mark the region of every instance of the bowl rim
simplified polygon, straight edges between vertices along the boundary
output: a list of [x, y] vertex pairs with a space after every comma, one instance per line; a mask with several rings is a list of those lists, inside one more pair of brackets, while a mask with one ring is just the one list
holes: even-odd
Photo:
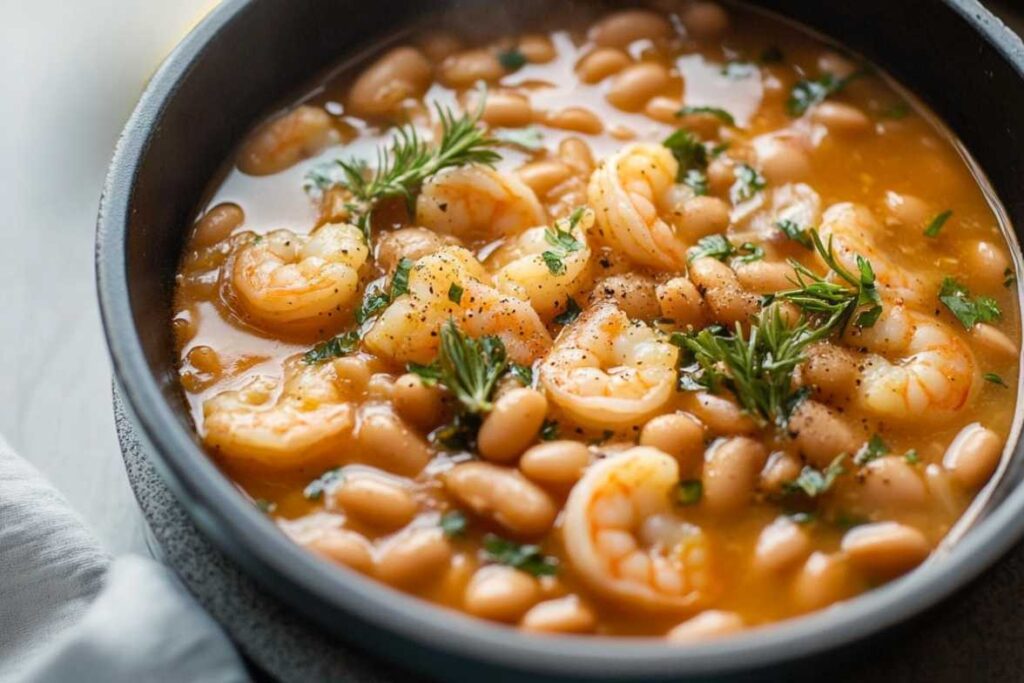
[[[356, 573], [322, 562], [280, 533], [272, 522], [244, 499], [195, 442], [168, 405], [147, 362], [133, 316], [127, 277], [127, 233], [135, 183], [157, 122], [178, 90], [180, 81], [198, 63], [206, 46], [251, 3], [247, 0], [226, 0], [207, 15], [174, 49], [152, 77], [117, 142], [100, 201], [95, 250], [96, 282], [104, 330], [116, 381], [160, 471], [204, 534], [271, 592], [298, 612], [325, 622], [327, 612], [348, 614], [425, 648], [503, 668], [558, 676], [591, 678], [727, 674], [798, 660], [860, 640], [920, 613], [964, 586], [997, 560], [1024, 535], [1024, 485], [1016, 488], [938, 561], [926, 564], [904, 577], [848, 601], [807, 615], [746, 631], [730, 638], [680, 648], [658, 640], [588, 636], [535, 636], [442, 609]], [[979, 33], [1024, 80], [1024, 42], [976, 0], [942, 0]], [[1021, 458], [1022, 443], [1016, 443], [1013, 454]], [[350, 629], [358, 641], [359, 629]]]

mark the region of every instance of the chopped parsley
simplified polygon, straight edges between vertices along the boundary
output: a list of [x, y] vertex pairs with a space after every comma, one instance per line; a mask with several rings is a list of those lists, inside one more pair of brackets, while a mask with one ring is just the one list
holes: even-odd
[[735, 126], [735, 119], [729, 112], [719, 107], [707, 106], [684, 106], [675, 113], [677, 117], [706, 114], [715, 117], [725, 124], [731, 126]]
[[805, 465], [796, 479], [784, 485], [784, 490], [789, 493], [796, 493], [801, 492], [809, 498], [815, 498], [824, 494], [831, 488], [839, 476], [845, 472], [843, 465], [846, 454], [840, 454], [823, 470], [819, 470], [809, 465]]
[[921, 461], [919, 455], [915, 449], [911, 449], [904, 454], [904, 458], [907, 463], [913, 465], [917, 464]]
[[461, 300], [464, 292], [463, 288], [456, 283], [452, 283], [449, 288], [448, 293], [448, 299], [457, 305], [461, 304]]
[[748, 263], [762, 259], [764, 255], [764, 248], [748, 241], [736, 247], [724, 234], [715, 234], [703, 237], [688, 251], [688, 260], [692, 261], [702, 258], [708, 257], [723, 261], [734, 256], [739, 262]]
[[576, 320], [583, 311], [572, 297], [567, 297], [565, 310], [561, 313], [554, 317], [554, 322], [561, 325], [566, 325], [570, 324]]
[[1005, 388], [1010, 388], [1000, 375], [990, 372], [983, 375], [984, 380], [991, 383]]
[[748, 164], [739, 164], [734, 170], [735, 181], [730, 189], [730, 198], [733, 204], [739, 204], [751, 199], [766, 187], [766, 180], [760, 173]]
[[708, 151], [704, 143], [691, 131], [685, 128], [679, 128], [663, 140], [662, 145], [671, 151], [678, 164], [676, 182], [683, 182], [690, 170], [704, 171], [708, 164]]
[[360, 342], [358, 332], [350, 331], [314, 346], [314, 348], [304, 354], [301, 361], [309, 365], [320, 363], [330, 359], [347, 355], [355, 350]]
[[865, 71], [861, 70], [842, 78], [827, 72], [822, 74], [816, 79], [802, 79], [792, 89], [786, 104], [787, 113], [794, 118], [806, 113], [808, 109], [822, 102], [830, 96], [840, 93], [852, 81], [864, 75]]
[[680, 505], [687, 506], [699, 503], [702, 498], [703, 492], [703, 485], [701, 479], [692, 479], [680, 481], [675, 490], [675, 502]]
[[999, 320], [1002, 316], [998, 303], [992, 297], [982, 296], [971, 298], [971, 294], [967, 287], [952, 277], [946, 277], [943, 281], [938, 296], [939, 300], [946, 306], [968, 331], [977, 323], [985, 323]]
[[308, 484], [303, 491], [304, 497], [309, 500], [320, 500], [326, 492], [328, 493], [344, 481], [344, 475], [340, 468], [336, 467], [328, 470]]
[[574, 237], [573, 233], [583, 216], [585, 211], [584, 207], [579, 207], [566, 219], [556, 221], [554, 225], [545, 229], [544, 237], [546, 242], [555, 248], [543, 252], [541, 256], [550, 273], [554, 275], [561, 275], [567, 270], [563, 259], [571, 253], [581, 250], [584, 245]]
[[683, 178], [682, 183], [691, 189], [696, 196], [704, 196], [708, 194], [709, 190], [709, 181], [706, 171], [695, 169], [689, 169]]
[[932, 238], [937, 237], [945, 224], [952, 215], [952, 210], [946, 210], [934, 217], [925, 229], [923, 233], [926, 237]]
[[805, 228], [801, 228], [796, 222], [788, 219], [783, 219], [776, 222], [776, 227], [782, 232], [791, 240], [810, 250], [814, 248], [814, 244], [810, 234], [810, 230]]
[[888, 446], [878, 434], [874, 434], [858, 451], [854, 456], [853, 460], [856, 465], [864, 465], [883, 456], [889, 452]]
[[502, 143], [518, 147], [530, 151], [537, 151], [544, 147], [543, 134], [541, 130], [536, 126], [529, 126], [525, 128], [515, 129], [502, 129], [494, 133], [494, 138]]
[[539, 431], [539, 437], [545, 441], [550, 441], [558, 439], [560, 435], [559, 422], [552, 420], [545, 420], [542, 425]]
[[378, 288], [368, 288], [365, 293], [359, 308], [355, 312], [355, 319], [357, 324], [361, 325], [371, 318], [379, 313], [387, 307], [391, 301], [389, 294], [382, 289]]
[[390, 294], [390, 300], [393, 301], [398, 297], [408, 292], [408, 287], [409, 273], [414, 263], [412, 260], [406, 257], [402, 257], [397, 265], [391, 281]]
[[451, 538], [464, 536], [468, 523], [465, 514], [459, 510], [451, 510], [443, 514], [440, 519], [439, 525], [444, 535]]
[[535, 576], [548, 576], [555, 575], [558, 570], [558, 562], [556, 558], [543, 554], [539, 546], [531, 544], [520, 544], [493, 534], [486, 534], [483, 540], [484, 556], [486, 561], [511, 567]]
[[532, 386], [533, 380], [533, 372], [532, 367], [513, 362], [510, 362], [508, 368], [508, 373], [524, 386]]
[[515, 71], [523, 67], [528, 61], [525, 55], [516, 47], [498, 53], [497, 58], [501, 65], [506, 71], [511, 72]]

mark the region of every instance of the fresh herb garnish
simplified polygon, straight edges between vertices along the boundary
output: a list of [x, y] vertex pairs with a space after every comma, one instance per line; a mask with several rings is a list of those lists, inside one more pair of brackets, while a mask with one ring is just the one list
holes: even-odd
[[516, 47], [498, 53], [497, 58], [503, 68], [509, 72], [515, 71], [523, 67], [528, 61], [525, 55]]
[[320, 500], [326, 492], [327, 493], [344, 481], [344, 475], [340, 468], [336, 467], [326, 471], [319, 477], [311, 482], [304, 488], [303, 493], [304, 497], [309, 500]]
[[985, 323], [998, 320], [1003, 316], [998, 304], [993, 298], [986, 296], [979, 296], [972, 299], [971, 294], [967, 287], [952, 277], [946, 277], [943, 281], [938, 296], [939, 300], [946, 306], [968, 331], [977, 323]]
[[464, 291], [462, 287], [456, 283], [452, 283], [449, 288], [448, 293], [448, 299], [457, 305], [461, 304], [461, 301]]
[[680, 481], [675, 490], [675, 502], [680, 505], [687, 506], [699, 503], [703, 494], [703, 487], [701, 479], [692, 479]]
[[678, 164], [676, 182], [682, 182], [690, 170], [698, 170], [703, 171], [708, 165], [708, 153], [705, 144], [691, 131], [685, 128], [679, 128], [663, 140], [662, 145], [671, 151]]
[[796, 242], [807, 249], [814, 249], [814, 244], [809, 229], [802, 228], [794, 221], [787, 219], [783, 219], [776, 222], [776, 227], [790, 239]]
[[764, 248], [751, 242], [745, 242], [739, 246], [735, 245], [723, 234], [716, 234], [702, 237], [688, 252], [688, 260], [692, 261], [702, 258], [708, 257], [723, 261], [732, 257], [743, 263], [748, 263], [762, 259], [764, 255]]
[[824, 73], [816, 79], [805, 79], [800, 81], [793, 87], [786, 104], [786, 108], [789, 115], [795, 117], [803, 115], [813, 106], [820, 103], [829, 97], [839, 93], [848, 86], [850, 82], [864, 75], [865, 71], [861, 70], [844, 77], [838, 77], [830, 73]]
[[840, 454], [822, 471], [807, 465], [805, 465], [796, 479], [784, 485], [784, 490], [789, 493], [801, 492], [810, 498], [815, 498], [827, 492], [845, 471], [843, 464], [846, 454]]
[[556, 221], [554, 225], [545, 229], [544, 237], [546, 242], [555, 248], [543, 252], [541, 256], [550, 273], [554, 275], [562, 275], [566, 269], [563, 259], [571, 253], [578, 251], [584, 247], [583, 243], [576, 239], [572, 233], [576, 228], [586, 211], [582, 206], [573, 211], [568, 218]]
[[682, 183], [691, 189], [696, 196], [704, 196], [708, 194], [709, 190], [709, 181], [706, 171], [695, 169], [690, 169], [685, 174]]
[[730, 198], [733, 204], [739, 204], [752, 198], [766, 187], [766, 180], [760, 173], [748, 164], [739, 164], [734, 170], [735, 181], [730, 190]]
[[731, 126], [735, 126], [735, 119], [729, 112], [719, 107], [705, 106], [684, 106], [676, 112], [676, 117], [705, 114], [713, 116], [725, 124]]
[[583, 311], [572, 297], [567, 297], [565, 310], [561, 313], [554, 317], [554, 322], [560, 325], [566, 325], [570, 324], [576, 320]]
[[444, 535], [450, 538], [459, 537], [463, 536], [467, 527], [467, 520], [463, 512], [459, 510], [451, 510], [443, 514], [440, 519], [439, 525]]
[[877, 434], [873, 434], [871, 438], [858, 450], [853, 459], [854, 464], [859, 465], [864, 465], [883, 456], [889, 452], [889, 448], [882, 438]]
[[368, 288], [365, 292], [360, 305], [355, 312], [354, 316], [357, 324], [361, 325], [374, 316], [386, 308], [391, 303], [391, 298], [387, 292], [379, 288]]
[[946, 210], [934, 217], [924, 231], [923, 234], [927, 237], [933, 238], [938, 236], [945, 223], [952, 215], [952, 210]]
[[497, 140], [504, 144], [516, 146], [529, 151], [537, 151], [544, 147], [543, 138], [543, 132], [536, 126], [526, 126], [528, 127], [517, 129], [504, 129], [494, 132], [493, 137]]
[[984, 374], [983, 377], [985, 381], [992, 383], [1005, 388], [1010, 388], [1000, 375], [993, 373], [989, 372]]
[[560, 434], [559, 423], [553, 420], [545, 420], [542, 425], [539, 431], [539, 436], [541, 440], [550, 441], [558, 439]]
[[483, 540], [484, 553], [487, 561], [508, 566], [535, 576], [548, 576], [555, 575], [558, 570], [558, 562], [556, 558], [544, 555], [539, 546], [531, 544], [520, 544], [493, 534], [486, 534]]
[[304, 354], [301, 360], [306, 364], [313, 365], [334, 358], [347, 355], [356, 349], [359, 343], [359, 336], [357, 332], [350, 331], [314, 346], [314, 348]]
[[411, 258], [402, 257], [398, 263], [392, 276], [390, 291], [390, 301], [393, 301], [400, 296], [408, 292], [408, 286], [409, 274], [414, 262]]
[[533, 380], [533, 372], [532, 367], [513, 362], [508, 363], [508, 373], [523, 385], [527, 387], [532, 386]]
[[915, 449], [911, 449], [904, 454], [904, 458], [907, 463], [912, 465], [917, 464], [921, 461], [919, 455]]
[[507, 368], [506, 350], [500, 338], [493, 336], [484, 336], [474, 340], [460, 330], [453, 320], [449, 320], [442, 327], [440, 333], [440, 346], [437, 359], [429, 365], [410, 363], [407, 370], [418, 375], [428, 383], [440, 383], [452, 393], [459, 402], [462, 410], [472, 414], [478, 414], [490, 411], [493, 406], [490, 399], [497, 381]]

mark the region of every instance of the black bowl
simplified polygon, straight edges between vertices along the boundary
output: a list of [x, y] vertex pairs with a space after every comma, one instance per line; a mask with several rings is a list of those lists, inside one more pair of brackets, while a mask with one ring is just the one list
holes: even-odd
[[[854, 643], [917, 614], [967, 583], [999, 558], [1024, 533], [1024, 489], [1016, 490], [1024, 474], [1020, 443], [965, 537], [912, 574], [835, 608], [725, 640], [686, 648], [670, 647], [653, 640], [529, 636], [442, 610], [320, 561], [289, 540], [239, 494], [202, 451], [178, 388], [169, 322], [174, 276], [187, 226], [204, 196], [204, 189], [242, 135], [296, 87], [318, 71], [386, 36], [441, 3], [386, 0], [366, 5], [349, 0], [237, 1], [223, 3], [183, 41], [152, 79], [117, 146], [100, 210], [96, 255], [99, 296], [116, 378], [153, 459], [202, 532], [270, 592], [335, 635], [389, 658], [447, 678], [513, 677], [528, 672], [532, 679], [679, 679], [763, 672]], [[811, 0], [766, 0], [759, 4], [832, 37], [884, 68], [931, 105], [961, 139], [987, 175], [1013, 223], [1024, 227], [1024, 186], [1021, 182], [1024, 124], [1024, 44], [974, 0], [862, 0], [846, 3]], [[544, 8], [543, 2], [507, 2], [502, 6], [510, 24]], [[484, 0], [457, 0], [463, 5], [481, 5]]]

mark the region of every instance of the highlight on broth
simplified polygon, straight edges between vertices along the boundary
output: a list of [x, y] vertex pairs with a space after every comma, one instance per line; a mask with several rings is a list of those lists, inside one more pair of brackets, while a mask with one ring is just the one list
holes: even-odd
[[719, 636], [833, 605], [905, 573], [925, 561], [996, 471], [1013, 422], [1018, 374], [1019, 318], [1015, 269], [997, 216], [953, 140], [873, 69], [774, 19], [705, 1], [594, 14], [588, 25], [566, 20], [549, 31], [476, 39], [470, 34], [422, 30], [323, 81], [311, 95], [257, 128], [244, 142], [192, 231], [178, 275], [174, 319], [182, 386], [209, 454], [283, 532], [321, 557], [438, 604], [534, 632], [661, 636], [681, 643]]

